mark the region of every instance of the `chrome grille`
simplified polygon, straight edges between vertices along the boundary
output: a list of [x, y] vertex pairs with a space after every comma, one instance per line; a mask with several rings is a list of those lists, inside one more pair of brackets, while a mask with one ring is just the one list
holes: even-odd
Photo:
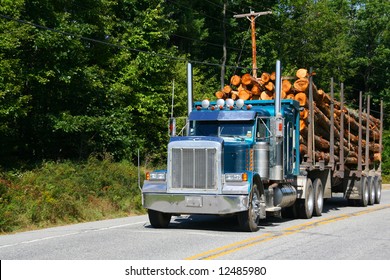
[[172, 148], [171, 166], [172, 178], [172, 188], [187, 189], [198, 189], [213, 190], [217, 189], [216, 171], [217, 155], [217, 150], [214, 148]]

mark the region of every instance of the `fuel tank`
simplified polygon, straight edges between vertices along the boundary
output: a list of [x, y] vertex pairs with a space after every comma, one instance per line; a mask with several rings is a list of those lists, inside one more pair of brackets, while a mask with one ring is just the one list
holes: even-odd
[[296, 200], [297, 196], [297, 194], [296, 189], [291, 185], [285, 184], [283, 185], [279, 185], [278, 187], [274, 188], [274, 206], [283, 207], [281, 208], [292, 206]]

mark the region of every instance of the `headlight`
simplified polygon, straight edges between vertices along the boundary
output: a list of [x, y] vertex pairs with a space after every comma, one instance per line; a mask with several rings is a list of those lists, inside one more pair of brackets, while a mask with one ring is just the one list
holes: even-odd
[[247, 181], [248, 179], [248, 177], [246, 173], [231, 173], [229, 174], [225, 174], [225, 181], [228, 182], [238, 182]]
[[165, 181], [166, 179], [166, 173], [164, 172], [147, 172], [146, 175], [146, 180], [155, 181]]

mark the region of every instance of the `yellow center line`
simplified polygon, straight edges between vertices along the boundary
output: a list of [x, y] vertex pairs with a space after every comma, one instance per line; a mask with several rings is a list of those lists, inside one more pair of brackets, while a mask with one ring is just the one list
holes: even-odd
[[343, 214], [332, 217], [322, 219], [301, 224], [286, 228], [280, 232], [272, 233], [266, 233], [259, 236], [254, 237], [246, 239], [236, 242], [201, 253], [189, 257], [185, 260], [206, 260], [215, 259], [222, 256], [229, 254], [269, 241], [282, 237], [297, 233], [308, 229], [327, 224], [370, 213], [372, 212], [390, 208], [390, 204], [385, 205], [377, 206], [369, 209], [347, 214]]

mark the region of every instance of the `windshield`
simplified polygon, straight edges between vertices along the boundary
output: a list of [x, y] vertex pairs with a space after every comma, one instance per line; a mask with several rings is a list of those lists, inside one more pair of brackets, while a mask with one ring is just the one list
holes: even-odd
[[194, 135], [199, 136], [207, 136], [230, 137], [238, 137], [251, 138], [253, 131], [254, 121], [234, 121], [228, 122], [206, 121], [197, 121], [193, 131]]

